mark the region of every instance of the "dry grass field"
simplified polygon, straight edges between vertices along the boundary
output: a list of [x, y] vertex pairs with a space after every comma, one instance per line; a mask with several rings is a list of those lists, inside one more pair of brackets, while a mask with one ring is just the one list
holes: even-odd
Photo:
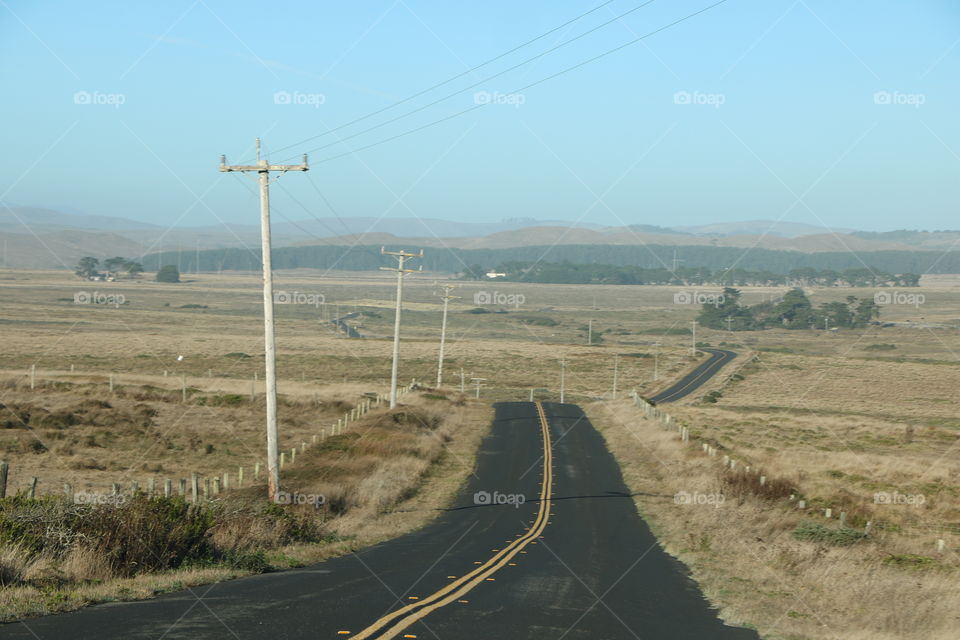
[[[954, 407], [960, 382], [960, 279], [925, 278], [922, 305], [884, 305], [879, 325], [862, 330], [725, 332], [697, 329], [697, 342], [740, 352], [733, 369], [669, 410], [702, 440], [788, 484], [808, 503], [805, 512], [781, 501], [740, 494], [719, 508], [683, 508], [672, 501], [677, 491], [730, 492], [716, 462], [681, 444], [623, 399], [631, 389], [650, 396], [692, 366], [690, 325], [700, 308], [675, 302], [675, 294], [696, 288], [462, 283], [450, 308], [444, 393], [456, 398], [463, 369], [467, 396], [474, 396], [471, 378], [484, 378], [480, 400], [558, 399], [561, 361], [566, 361], [566, 400], [587, 405], [634, 489], [648, 495], [637, 499], [667, 549], [682, 557], [727, 618], [755, 625], [768, 638], [945, 638], [960, 625], [955, 612], [958, 559], [960, 415]], [[260, 284], [257, 274], [189, 274], [181, 284], [84, 282], [64, 272], [0, 272], [0, 449], [11, 470], [11, 492], [23, 490], [36, 475], [40, 494], [61, 492], [63, 483], [96, 492], [111, 486], [237, 470], [262, 460], [263, 366]], [[389, 380], [394, 281], [390, 275], [298, 272], [278, 272], [275, 288], [294, 302], [276, 305], [281, 444], [285, 450], [306, 442], [370, 392], [385, 392]], [[425, 520], [453, 493], [483, 432], [481, 414], [471, 414], [434, 467], [419, 468], [425, 480], [404, 505], [416, 504], [417, 519], [394, 522], [394, 510], [359, 506], [353, 512], [371, 539], [387, 537]], [[405, 289], [401, 381], [435, 382], [441, 304], [431, 275], [410, 275]], [[826, 506], [845, 511], [851, 528], [875, 522], [870, 538], [847, 547], [796, 539], [792, 532], [808, 521], [837, 527], [817, 513]], [[813, 304], [874, 295], [874, 290], [810, 290]], [[348, 321], [365, 337], [351, 340], [336, 331], [329, 318], [356, 312]], [[781, 296], [784, 289], [747, 288], [742, 301], [749, 304]], [[923, 504], [878, 504], [875, 494], [923, 497]], [[311, 477], [303, 486], [334, 494], [328, 478]], [[122, 295], [124, 304], [75, 304], [76, 295], [115, 301]], [[297, 544], [300, 559], [318, 557], [314, 544]], [[285, 472], [291, 482], [308, 465], [305, 457]], [[446, 469], [445, 482], [433, 483], [434, 469]], [[719, 393], [714, 403], [701, 400], [709, 390]], [[947, 548], [938, 554], [935, 540], [944, 538]], [[612, 398], [615, 365], [619, 400]]]
[[[683, 560], [728, 620], [752, 624], [768, 638], [869, 638], [944, 639], [957, 637], [960, 591], [956, 588], [960, 566], [960, 414], [956, 409], [960, 372], [956, 329], [908, 329], [898, 326], [834, 335], [784, 331], [778, 347], [760, 339], [730, 379], [721, 378], [705, 389], [721, 393], [714, 403], [696, 398], [663, 408], [692, 432], [689, 446], [627, 401], [594, 403], [589, 411], [620, 461], [639, 506], [668, 550]], [[722, 455], [735, 460], [741, 475], [748, 465], [752, 473], [745, 478], [723, 469]], [[691, 504], [674, 498], [685, 494], [722, 497]], [[871, 344], [896, 344], [881, 357], [865, 347]], [[795, 498], [770, 495], [770, 486], [778, 482]], [[704, 455], [701, 444], [718, 448], [718, 457]], [[767, 493], [756, 482], [760, 473], [768, 478]]]

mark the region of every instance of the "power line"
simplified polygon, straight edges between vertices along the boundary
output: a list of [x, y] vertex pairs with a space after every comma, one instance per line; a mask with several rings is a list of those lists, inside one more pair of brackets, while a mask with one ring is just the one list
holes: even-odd
[[[514, 89], [511, 93], [521, 92], [587, 65], [682, 23], [727, 2], [727, 0], [720, 0], [670, 23], [577, 64], [524, 86]], [[428, 123], [364, 146], [320, 160], [317, 164], [328, 162], [360, 152], [420, 131], [484, 107], [488, 103], [481, 103]]]
[[574, 23], [608, 5], [616, 0], [608, 0], [596, 7], [571, 19], [564, 23], [511, 49], [460, 73], [400, 100], [367, 114], [291, 145], [284, 146], [274, 150], [278, 153], [290, 148], [294, 147], [324, 136], [370, 118], [414, 99], [471, 73], [534, 43], [559, 30]]
[[[539, 59], [588, 35], [595, 32], [652, 3], [657, 0], [649, 0], [628, 10], [616, 16], [611, 19], [549, 49], [474, 83], [412, 110], [385, 121], [344, 137], [340, 137], [335, 141], [307, 151], [313, 152], [325, 149], [365, 134], [397, 121], [425, 110], [448, 99], [463, 93]], [[315, 136], [307, 140], [316, 138], [321, 136]]]

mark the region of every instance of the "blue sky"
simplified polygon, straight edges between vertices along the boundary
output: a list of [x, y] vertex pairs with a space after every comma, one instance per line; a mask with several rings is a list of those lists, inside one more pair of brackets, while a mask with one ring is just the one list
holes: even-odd
[[[503, 0], [443, 2], [404, 1], [255, 3], [206, 0], [84, 3], [1, 0], [0, 5], [0, 69], [4, 90], [0, 201], [26, 205], [50, 205], [183, 227], [224, 221], [256, 223], [258, 210], [250, 179], [216, 172], [221, 152], [232, 162], [250, 161], [254, 137], [261, 136], [272, 162], [296, 161], [299, 153], [310, 150], [311, 172], [285, 175], [271, 194], [279, 219], [305, 218], [332, 215], [318, 191], [344, 216], [429, 217], [477, 222], [522, 217], [616, 224], [682, 225], [764, 218], [876, 230], [956, 228], [960, 187], [960, 5], [950, 0], [847, 2], [819, 0], [732, 0], [601, 59], [532, 87], [518, 90], [710, 5], [712, 0], [657, 0], [552, 53], [491, 80], [485, 79], [639, 6], [643, 0], [520, 3]], [[394, 109], [313, 140], [305, 140], [458, 74], [598, 6], [590, 15], [488, 66]], [[340, 140], [476, 83], [475, 87], [376, 130]], [[384, 144], [354, 151], [485, 102], [490, 104]]]

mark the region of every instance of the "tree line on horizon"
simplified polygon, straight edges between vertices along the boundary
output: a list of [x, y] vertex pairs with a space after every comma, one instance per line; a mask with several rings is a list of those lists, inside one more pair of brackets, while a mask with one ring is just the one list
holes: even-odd
[[[756, 271], [738, 268], [724, 269], [679, 266], [674, 270], [665, 267], [651, 268], [597, 264], [511, 262], [495, 266], [494, 272], [506, 274], [501, 278], [508, 281], [561, 284], [593, 284], [707, 286], [753, 286], [886, 287], [919, 287], [920, 276], [912, 273], [893, 274], [869, 268], [853, 268], [840, 271], [807, 267], [796, 268], [782, 274], [766, 270]], [[478, 264], [466, 268], [460, 273], [465, 279], [484, 280], [488, 270]]]
[[[428, 272], [457, 274], [479, 265], [482, 271], [513, 263], [533, 264], [542, 261], [554, 264], [599, 265], [661, 269], [672, 265], [675, 256], [680, 269], [705, 269], [715, 272], [735, 267], [749, 273], [768, 272], [777, 276], [787, 276], [791, 271], [804, 268], [842, 273], [869, 264], [874, 271], [887, 274], [960, 273], [960, 252], [918, 251], [883, 251], [863, 252], [858, 255], [848, 252], [805, 253], [794, 251], [755, 249], [746, 252], [741, 248], [708, 246], [559, 245], [555, 246], [531, 246], [491, 249], [425, 248], [425, 257], [417, 262]], [[391, 264], [380, 253], [380, 246], [317, 245], [278, 247], [273, 250], [273, 264], [276, 269], [329, 269], [347, 271], [374, 271]], [[199, 252], [199, 266], [195, 252], [166, 252], [144, 256], [142, 260], [145, 268], [152, 272], [167, 264], [181, 265], [182, 272], [258, 271], [262, 268], [259, 247], [208, 249]], [[413, 250], [421, 248], [412, 244], [397, 245], [391, 248]]]

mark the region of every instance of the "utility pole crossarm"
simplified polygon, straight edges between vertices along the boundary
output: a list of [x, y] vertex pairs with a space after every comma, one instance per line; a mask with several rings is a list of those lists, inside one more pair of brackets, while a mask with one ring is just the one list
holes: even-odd
[[307, 154], [303, 154], [303, 160], [302, 164], [296, 165], [272, 165], [267, 163], [266, 160], [261, 158], [260, 140], [257, 138], [256, 145], [257, 164], [253, 165], [228, 165], [226, 162], [226, 156], [221, 154], [221, 160], [219, 168], [219, 172], [277, 172], [300, 171], [308, 171], [309, 169]]

